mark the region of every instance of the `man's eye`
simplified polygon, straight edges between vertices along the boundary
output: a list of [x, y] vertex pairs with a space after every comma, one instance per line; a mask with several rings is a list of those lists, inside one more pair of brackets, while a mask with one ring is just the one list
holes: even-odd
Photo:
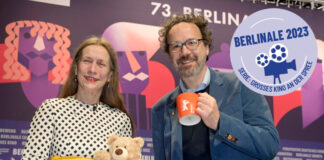
[[187, 44], [188, 45], [193, 45], [197, 44], [197, 41], [195, 40], [190, 40], [192, 41], [188, 41]]
[[174, 48], [179, 48], [183, 45], [180, 43], [175, 45], [174, 44]]
[[173, 49], [177, 48], [178, 45], [174, 44], [172, 44], [171, 43], [170, 48]]

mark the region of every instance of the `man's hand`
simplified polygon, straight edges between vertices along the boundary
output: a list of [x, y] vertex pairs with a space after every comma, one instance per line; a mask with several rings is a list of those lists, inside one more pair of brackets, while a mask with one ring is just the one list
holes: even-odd
[[205, 92], [203, 93], [199, 93], [198, 103], [197, 112], [201, 117], [206, 126], [210, 128], [215, 130], [218, 128], [218, 124], [220, 116], [219, 110], [215, 98], [209, 95], [209, 94]]

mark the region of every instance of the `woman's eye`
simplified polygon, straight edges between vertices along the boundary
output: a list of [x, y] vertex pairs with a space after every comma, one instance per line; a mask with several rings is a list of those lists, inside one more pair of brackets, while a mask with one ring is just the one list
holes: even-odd
[[106, 63], [103, 61], [97, 61], [96, 63], [100, 66], [106, 66]]

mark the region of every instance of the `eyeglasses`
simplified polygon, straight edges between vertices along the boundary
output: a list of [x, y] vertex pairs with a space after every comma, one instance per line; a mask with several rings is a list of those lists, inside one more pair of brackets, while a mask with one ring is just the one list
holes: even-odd
[[169, 51], [173, 53], [177, 53], [181, 51], [181, 50], [184, 45], [188, 48], [187, 49], [191, 50], [195, 50], [199, 45], [199, 41], [201, 41], [204, 39], [189, 39], [184, 42], [182, 43], [173, 43], [169, 44]]

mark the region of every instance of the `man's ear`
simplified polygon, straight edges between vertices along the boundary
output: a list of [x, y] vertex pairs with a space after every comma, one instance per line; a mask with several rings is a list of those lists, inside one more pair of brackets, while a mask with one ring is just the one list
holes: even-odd
[[207, 52], [206, 56], [208, 56], [210, 52], [210, 49], [208, 45], [206, 45], [205, 49], [206, 47], [206, 54]]

